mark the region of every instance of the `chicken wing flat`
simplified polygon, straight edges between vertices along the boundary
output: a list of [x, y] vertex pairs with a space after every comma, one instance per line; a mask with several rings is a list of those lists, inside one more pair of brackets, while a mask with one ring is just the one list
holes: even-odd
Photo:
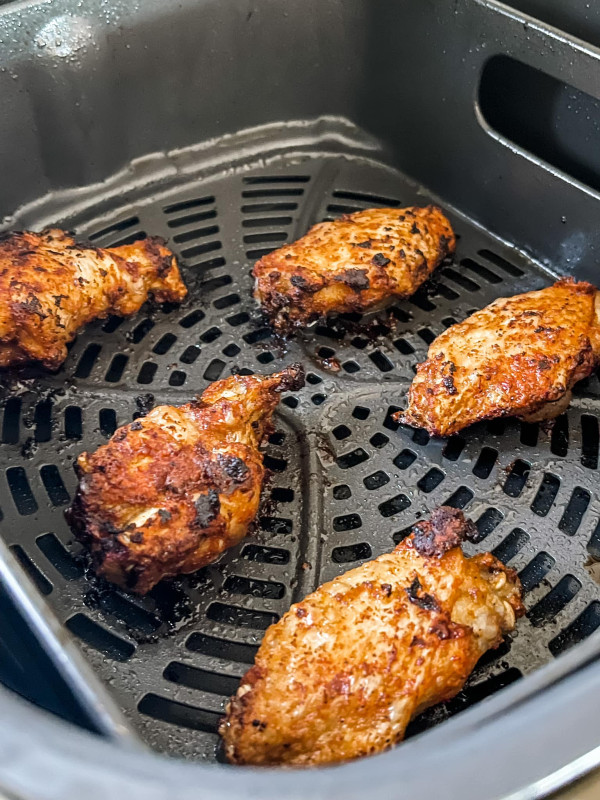
[[143, 595], [163, 578], [200, 569], [243, 538], [258, 510], [265, 469], [258, 447], [271, 428], [270, 420], [282, 392], [302, 387], [304, 378], [300, 366], [292, 366], [270, 376], [235, 376], [211, 384], [197, 400], [179, 407], [158, 406], [145, 417], [117, 430], [109, 442], [92, 454], [82, 453], [77, 462], [80, 479], [77, 494], [68, 516], [79, 537], [89, 548], [98, 573], [114, 583]]
[[299, 240], [262, 257], [254, 266], [255, 296], [276, 329], [284, 333], [293, 327], [304, 326], [332, 312], [356, 312], [365, 310], [392, 296], [403, 298], [411, 296], [448, 254], [454, 253], [455, 239], [450, 223], [438, 207], [429, 206], [400, 209], [385, 208], [371, 209], [346, 215], [337, 220], [315, 225]]
[[57, 369], [67, 356], [67, 345], [74, 337], [78, 329], [96, 318], [113, 314], [125, 316], [137, 312], [151, 293], [158, 302], [183, 300], [187, 292], [181, 278], [175, 257], [165, 246], [160, 238], [153, 237], [119, 247], [102, 249], [78, 243], [68, 234], [56, 228], [39, 233], [27, 232], [9, 233], [0, 239], [0, 368], [37, 360], [50, 369]]
[[426, 429], [431, 435], [448, 436], [479, 420], [512, 415], [531, 421], [553, 418], [564, 411], [570, 402], [572, 385], [592, 373], [600, 361], [600, 326], [598, 316], [598, 291], [591, 284], [570, 279], [561, 279], [548, 288], [498, 300], [442, 333], [430, 346], [427, 360], [419, 365], [408, 395], [408, 409], [395, 417], [401, 422]]
[[380, 752], [400, 741], [410, 720], [431, 705], [450, 699], [461, 689], [479, 658], [515, 626], [515, 618], [523, 613], [520, 584], [516, 574], [488, 553], [466, 559], [459, 544], [476, 530], [458, 509], [443, 507], [434, 511], [429, 520], [415, 525], [412, 533], [395, 550], [332, 580], [294, 606], [267, 631], [252, 668], [246, 674], [219, 727], [228, 760], [233, 763], [259, 765], [320, 765]]

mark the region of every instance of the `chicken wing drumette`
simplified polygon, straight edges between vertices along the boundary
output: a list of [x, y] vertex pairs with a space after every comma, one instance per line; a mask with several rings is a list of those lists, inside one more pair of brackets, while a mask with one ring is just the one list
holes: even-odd
[[342, 761], [382, 751], [400, 741], [410, 720], [431, 705], [447, 700], [459, 692], [479, 658], [514, 628], [516, 617], [523, 613], [520, 584], [515, 572], [506, 568], [488, 552], [466, 559], [459, 544], [476, 530], [457, 509], [442, 507], [433, 513], [430, 520], [416, 525], [412, 534], [393, 551], [344, 574], [310, 594], [267, 631], [252, 668], [246, 674], [228, 706], [220, 730], [229, 762], [256, 765], [316, 765]]
[[255, 296], [277, 329], [284, 332], [294, 327], [306, 325], [330, 313], [363, 311], [393, 296], [404, 298], [411, 296], [448, 254], [454, 253], [455, 239], [450, 223], [438, 207], [430, 206], [399, 209], [386, 208], [372, 209], [345, 215], [338, 220], [316, 224], [299, 240], [262, 257], [254, 266]]
[[38, 360], [47, 368], [56, 369], [66, 359], [67, 347], [79, 328], [96, 318], [113, 314], [125, 316], [137, 312], [151, 294], [158, 302], [183, 300], [187, 292], [181, 278], [175, 257], [165, 246], [161, 238], [153, 237], [119, 247], [103, 249], [77, 243], [68, 233], [52, 228], [41, 233], [19, 232], [5, 234], [0, 241], [0, 368]]
[[600, 361], [600, 324], [598, 316], [598, 291], [591, 284], [568, 279], [560, 280], [548, 288], [498, 300], [442, 333], [430, 346], [427, 360], [419, 366], [408, 395], [408, 409], [396, 416], [399, 421], [426, 429], [431, 435], [448, 436], [479, 420], [512, 415], [531, 421], [553, 418], [566, 409], [570, 401], [572, 385], [592, 373]]
[[92, 454], [82, 453], [77, 462], [81, 482], [68, 518], [81, 539], [90, 549], [97, 571], [111, 582], [143, 595], [164, 577], [193, 572], [216, 559], [225, 550], [241, 541], [257, 512], [265, 470], [258, 447], [271, 428], [270, 420], [282, 392], [300, 388], [304, 381], [301, 367], [292, 366], [270, 376], [235, 376], [211, 384], [198, 400], [179, 407], [158, 406], [145, 417], [117, 430], [109, 442]]

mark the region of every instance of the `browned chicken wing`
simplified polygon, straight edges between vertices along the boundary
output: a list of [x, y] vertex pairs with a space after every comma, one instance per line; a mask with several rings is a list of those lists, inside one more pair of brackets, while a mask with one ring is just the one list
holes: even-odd
[[363, 311], [393, 296], [404, 298], [411, 296], [448, 254], [454, 253], [455, 239], [450, 223], [438, 207], [397, 209], [388, 208], [372, 209], [346, 215], [335, 221], [315, 225], [299, 240], [262, 257], [254, 266], [255, 296], [277, 329], [284, 332], [293, 327], [306, 325], [330, 313]]
[[77, 462], [81, 482], [68, 518], [84, 543], [89, 547], [98, 572], [112, 582], [143, 595], [164, 577], [193, 572], [216, 559], [225, 550], [241, 541], [257, 512], [265, 470], [258, 447], [271, 428], [270, 420], [282, 392], [302, 387], [304, 378], [301, 367], [294, 365], [270, 376], [235, 376], [211, 384], [197, 400], [180, 407], [158, 406], [145, 417], [117, 430], [109, 442], [92, 454], [82, 453]]
[[488, 553], [466, 558], [459, 544], [476, 530], [457, 509], [443, 507], [433, 512], [430, 520], [415, 525], [412, 534], [392, 551], [329, 582], [297, 604], [276, 624], [268, 629], [254, 662], [228, 706], [220, 730], [229, 762], [256, 765], [316, 765], [342, 761], [382, 751], [400, 741], [410, 720], [428, 707], [449, 699], [460, 690], [480, 657], [514, 627], [516, 617], [524, 613], [518, 577]]
[[175, 257], [165, 246], [161, 238], [153, 237], [119, 247], [103, 249], [77, 243], [68, 233], [52, 228], [41, 233], [25, 232], [7, 233], [0, 241], [0, 368], [38, 360], [47, 368], [56, 369], [67, 357], [67, 345], [81, 327], [96, 318], [114, 314], [125, 316], [137, 312], [151, 294], [159, 302], [183, 300], [187, 292], [181, 278]]
[[560, 280], [548, 288], [498, 300], [442, 333], [430, 346], [427, 360], [419, 366], [408, 395], [408, 409], [396, 416], [399, 421], [426, 429], [431, 435], [448, 436], [479, 420], [515, 415], [530, 421], [552, 418], [563, 412], [570, 402], [572, 385], [592, 373], [600, 361], [600, 325], [598, 317], [598, 292], [593, 285], [568, 278]]

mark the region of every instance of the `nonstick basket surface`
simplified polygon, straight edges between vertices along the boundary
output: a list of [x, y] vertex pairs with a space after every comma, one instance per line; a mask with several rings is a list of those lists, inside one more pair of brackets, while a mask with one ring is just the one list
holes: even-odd
[[[55, 375], [26, 371], [5, 388], [2, 416], [0, 501], [3, 537], [61, 622], [79, 641], [84, 653], [145, 742], [159, 751], [210, 761], [218, 757], [217, 725], [227, 699], [252, 661], [265, 629], [306, 593], [349, 568], [393, 548], [415, 521], [440, 504], [455, 505], [476, 521], [481, 540], [467, 550], [489, 550], [519, 571], [525, 589], [528, 614], [501, 648], [485, 656], [456, 700], [423, 714], [410, 728], [409, 736], [463, 709], [533, 671], [592, 633], [600, 624], [600, 601], [593, 556], [600, 555], [600, 506], [594, 490], [598, 477], [600, 386], [596, 375], [578, 385], [569, 411], [547, 427], [506, 420], [483, 423], [449, 439], [438, 440], [392, 421], [391, 414], [402, 406], [415, 368], [438, 333], [496, 298], [546, 286], [554, 277], [459, 214], [448, 212], [459, 238], [457, 252], [411, 300], [398, 302], [378, 314], [345, 317], [314, 326], [290, 341], [277, 340], [261, 319], [252, 297], [251, 266], [261, 255], [300, 236], [314, 223], [368, 207], [425, 204], [436, 199], [366, 153], [285, 148], [275, 138], [266, 149], [285, 152], [261, 162], [231, 153], [231, 166], [185, 182], [157, 178], [129, 198], [120, 193], [54, 220], [101, 246], [117, 245], [146, 234], [165, 236], [181, 260], [190, 295], [182, 307], [149, 308], [130, 320], [111, 318], [88, 327], [77, 339], [62, 370]], [[189, 577], [162, 583], [145, 598], [133, 597], [94, 578], [63, 517], [76, 485], [73, 465], [80, 451], [96, 449], [120, 426], [160, 403], [184, 403], [210, 382], [233, 373], [271, 372], [297, 359], [306, 366], [306, 388], [282, 400], [264, 457], [269, 474], [255, 531], [216, 563]], [[49, 208], [39, 207], [39, 224], [48, 223]]]

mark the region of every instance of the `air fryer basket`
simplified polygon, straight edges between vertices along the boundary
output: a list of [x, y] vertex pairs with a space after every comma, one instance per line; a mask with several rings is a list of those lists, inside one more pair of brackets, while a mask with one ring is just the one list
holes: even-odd
[[[0, 121], [4, 181], [0, 193], [6, 228], [60, 225], [105, 247], [150, 234], [164, 235], [180, 258], [191, 295], [181, 307], [148, 308], [131, 320], [112, 318], [89, 326], [75, 342], [57, 375], [30, 368], [3, 384], [0, 456], [0, 569], [1, 579], [103, 741], [36, 711], [2, 691], [0, 737], [0, 785], [25, 797], [120, 796], [125, 788], [134, 797], [259, 796], [376, 796], [436, 797], [442, 780], [450, 797], [503, 797], [516, 790], [547, 791], [596, 763], [600, 726], [584, 696], [598, 676], [600, 593], [590, 556], [600, 555], [600, 501], [597, 496], [600, 384], [596, 375], [578, 385], [571, 408], [549, 428], [509, 420], [477, 425], [460, 435], [441, 441], [391, 421], [429, 344], [442, 330], [498, 297], [542, 287], [560, 273], [594, 280], [598, 195], [510, 144], [486, 125], [476, 96], [482, 68], [494, 54], [509, 55], [593, 96], [598, 52], [491, 1], [313, 2], [145, 2], [141, 8], [84, 1], [10, 4], [0, 11], [4, 113]], [[505, 645], [481, 661], [460, 696], [414, 721], [405, 744], [388, 754], [341, 767], [295, 775], [168, 761], [144, 748], [200, 762], [219, 761], [216, 727], [226, 700], [253, 659], [265, 628], [320, 583], [392, 548], [418, 518], [441, 503], [463, 508], [476, 522], [481, 538], [470, 550], [489, 550], [520, 571], [529, 611]], [[184, 402], [212, 381], [235, 372], [268, 372], [297, 359], [308, 370], [305, 390], [283, 398], [264, 460], [270, 472], [255, 533], [210, 567], [136, 598], [93, 578], [62, 516], [75, 488], [74, 460], [155, 404]], [[262, 254], [301, 235], [311, 224], [365, 207], [439, 202], [448, 211], [459, 238], [456, 257], [409, 301], [396, 303], [384, 312], [323, 323], [285, 343], [273, 337], [252, 300], [251, 264]], [[478, 783], [463, 764], [477, 749]]]

